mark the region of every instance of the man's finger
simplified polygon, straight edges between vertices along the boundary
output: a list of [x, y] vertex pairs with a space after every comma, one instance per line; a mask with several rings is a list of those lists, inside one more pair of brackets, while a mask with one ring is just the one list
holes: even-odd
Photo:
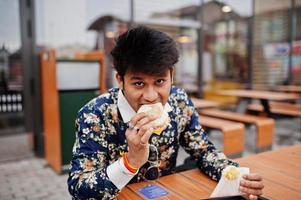
[[138, 131], [139, 131], [139, 127], [137, 127], [137, 122], [141, 119], [145, 117], [147, 115], [144, 113], [140, 113], [136, 115], [128, 122], [128, 127], [126, 133], [127, 137], [129, 135], [137, 135]]
[[243, 178], [247, 180], [254, 181], [262, 181], [262, 178], [259, 174], [253, 173], [249, 174], [247, 174], [243, 175]]
[[139, 128], [139, 130], [137, 134], [138, 134], [138, 136], [142, 137], [145, 133], [146, 132], [151, 128], [152, 128], [152, 124], [147, 124]]
[[256, 189], [263, 189], [264, 187], [264, 185], [262, 181], [251, 181], [243, 179], [240, 181], [240, 185], [244, 187]]
[[157, 119], [157, 117], [153, 115], [147, 115], [145, 116], [139, 120], [138, 120], [136, 125], [140, 130], [140, 127], [144, 126], [144, 125], [153, 121]]
[[143, 146], [143, 144], [147, 144], [149, 140], [149, 138], [150, 138], [152, 134], [154, 129], [152, 127], [150, 128], [145, 132], [141, 138], [140, 142]]
[[257, 200], [259, 198], [256, 196], [251, 194], [250, 196], [249, 194], [249, 200]]
[[139, 113], [137, 114], [131, 119], [129, 123], [130, 123], [136, 126], [138, 121], [147, 116], [147, 114], [145, 113]]
[[254, 189], [241, 186], [240, 185], [239, 190], [243, 193], [245, 193], [249, 195], [251, 194], [257, 196], [263, 195], [262, 194], [262, 190], [258, 189]]

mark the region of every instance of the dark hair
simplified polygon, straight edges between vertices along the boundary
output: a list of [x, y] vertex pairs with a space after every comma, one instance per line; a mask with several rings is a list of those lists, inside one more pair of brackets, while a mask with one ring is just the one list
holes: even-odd
[[178, 61], [179, 55], [175, 41], [170, 37], [166, 34], [157, 30], [153, 29], [143, 26], [138, 26], [138, 27], [131, 29], [119, 36], [117, 40], [116, 45], [111, 52], [113, 59], [114, 68], [115, 68], [118, 74], [122, 77], [127, 73], [125, 72], [143, 73], [152, 75], [156, 75], [160, 74], [168, 69], [171, 69]]

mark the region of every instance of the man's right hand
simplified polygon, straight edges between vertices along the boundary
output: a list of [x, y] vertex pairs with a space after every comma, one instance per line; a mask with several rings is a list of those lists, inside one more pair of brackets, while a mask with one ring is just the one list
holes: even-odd
[[149, 142], [148, 144], [149, 139], [153, 132], [154, 128], [152, 123], [151, 122], [155, 120], [158, 117], [156, 117], [143, 112], [136, 115], [130, 120], [129, 125], [130, 123], [130, 128], [127, 129], [125, 134], [128, 144], [128, 155], [127, 157], [130, 164], [134, 167], [139, 168], [145, 163], [146, 163], [149, 155]]

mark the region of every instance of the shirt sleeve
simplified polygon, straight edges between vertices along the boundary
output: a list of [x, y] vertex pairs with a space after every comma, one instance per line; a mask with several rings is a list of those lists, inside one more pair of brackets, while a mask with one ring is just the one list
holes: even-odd
[[[108, 158], [107, 131], [101, 118], [99, 113], [95, 113], [97, 109], [91, 109], [87, 106], [81, 109], [75, 122], [76, 124], [76, 138], [73, 150], [73, 155], [68, 180], [68, 188], [70, 193], [74, 199], [114, 199], [122, 187], [131, 179], [132, 175], [126, 174], [128, 175], [123, 174], [121, 178], [127, 177], [122, 183], [122, 185], [118, 184], [118, 174], [122, 174], [122, 168], [118, 160], [116, 161], [110, 162]], [[111, 181], [112, 175], [108, 176], [116, 170], [116, 174]]]
[[196, 160], [199, 168], [210, 177], [215, 180], [219, 180], [221, 177], [222, 171], [226, 166], [231, 165], [238, 166], [238, 164], [232, 160], [228, 159], [221, 151], [217, 150], [213, 144], [208, 138], [207, 133], [204, 131], [199, 122], [199, 116], [191, 100], [187, 98], [184, 110], [186, 110], [186, 117], [188, 118], [186, 126], [180, 137], [180, 142], [185, 151], [190, 154], [192, 158]]
[[109, 166], [108, 166], [107, 170], [107, 174], [109, 178], [119, 190], [120, 190], [127, 185], [126, 184], [139, 172], [133, 173], [131, 172], [125, 167], [123, 158], [120, 158]]

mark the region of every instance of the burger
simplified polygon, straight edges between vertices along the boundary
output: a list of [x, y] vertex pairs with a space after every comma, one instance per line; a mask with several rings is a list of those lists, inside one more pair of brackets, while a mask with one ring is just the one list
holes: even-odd
[[143, 105], [138, 109], [137, 113], [145, 112], [145, 113], [156, 116], [157, 118], [152, 122], [155, 128], [155, 129], [153, 133], [160, 135], [162, 132], [168, 125], [170, 121], [168, 114], [164, 109], [162, 103], [158, 102], [159, 103], [151, 104], [147, 104]]

